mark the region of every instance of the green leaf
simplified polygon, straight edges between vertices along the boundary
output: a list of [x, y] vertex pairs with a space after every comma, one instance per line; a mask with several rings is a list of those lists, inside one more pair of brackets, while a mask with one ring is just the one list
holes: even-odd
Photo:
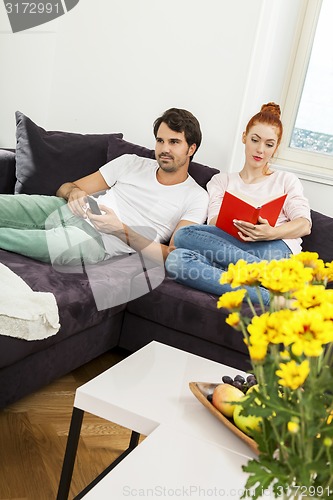
[[242, 467], [243, 471], [250, 474], [245, 485], [246, 490], [252, 490], [251, 491], [245, 491], [241, 498], [246, 498], [246, 496], [250, 496], [254, 500], [261, 497], [264, 494], [264, 490], [269, 488], [270, 485], [273, 485], [273, 490], [279, 491], [278, 488], [285, 488], [288, 483], [288, 471], [285, 465], [266, 457], [259, 456], [259, 459], [253, 459], [248, 462], [248, 464]]

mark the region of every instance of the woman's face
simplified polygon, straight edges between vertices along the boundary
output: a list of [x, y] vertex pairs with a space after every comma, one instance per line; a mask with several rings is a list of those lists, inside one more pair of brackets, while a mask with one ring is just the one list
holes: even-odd
[[271, 159], [277, 149], [278, 141], [277, 129], [273, 126], [261, 123], [257, 123], [251, 127], [247, 135], [246, 135], [244, 131], [242, 139], [245, 146], [245, 154], [246, 160], [245, 165], [252, 168], [265, 168], [267, 164]]

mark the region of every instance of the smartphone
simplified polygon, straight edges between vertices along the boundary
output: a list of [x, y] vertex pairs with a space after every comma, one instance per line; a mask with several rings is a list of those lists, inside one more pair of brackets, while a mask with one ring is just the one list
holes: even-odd
[[102, 213], [96, 200], [93, 198], [89, 196], [87, 196], [86, 199], [90, 209], [93, 214], [98, 215], [102, 215]]

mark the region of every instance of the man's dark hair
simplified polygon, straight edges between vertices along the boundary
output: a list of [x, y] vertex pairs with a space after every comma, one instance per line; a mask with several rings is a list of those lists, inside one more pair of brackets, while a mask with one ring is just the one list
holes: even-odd
[[[164, 112], [163, 115], [156, 119], [154, 123], [153, 130], [155, 138], [157, 137], [157, 133], [161, 123], [165, 123], [172, 130], [178, 132], [184, 132], [185, 138], [189, 146], [196, 144], [196, 152], [201, 144], [202, 136], [200, 125], [198, 121], [193, 114], [186, 110], [182, 109], [175, 108], [171, 108]], [[192, 159], [194, 155], [192, 155], [191, 158]]]

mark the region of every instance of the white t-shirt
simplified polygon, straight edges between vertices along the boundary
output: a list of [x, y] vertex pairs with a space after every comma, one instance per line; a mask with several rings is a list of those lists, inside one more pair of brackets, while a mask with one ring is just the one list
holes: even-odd
[[[163, 185], [157, 181], [156, 174], [159, 167], [156, 160], [144, 158], [134, 155], [127, 154], [111, 161], [99, 169], [101, 174], [110, 188], [103, 194], [98, 197], [98, 203], [112, 208], [121, 221], [142, 235], [157, 242], [164, 243], [169, 241], [179, 221], [186, 220], [200, 224], [206, 222], [208, 203], [208, 193], [189, 176], [184, 182], [174, 185]], [[106, 251], [112, 256], [134, 251], [118, 238], [101, 232]]]
[[[300, 181], [296, 175], [292, 173], [284, 171], [275, 171], [270, 175], [266, 176], [261, 182], [250, 184], [245, 183], [237, 172], [228, 173], [222, 172], [213, 176], [206, 186], [210, 197], [208, 215], [208, 221], [218, 215], [224, 194], [226, 190], [233, 192], [242, 194], [258, 202], [258, 204], [265, 202], [265, 200], [287, 193], [287, 197], [275, 226], [277, 226], [297, 218], [306, 218], [311, 222], [310, 208], [309, 203], [303, 192], [303, 187]], [[301, 252], [301, 238], [285, 239], [284, 240], [294, 254]]]

